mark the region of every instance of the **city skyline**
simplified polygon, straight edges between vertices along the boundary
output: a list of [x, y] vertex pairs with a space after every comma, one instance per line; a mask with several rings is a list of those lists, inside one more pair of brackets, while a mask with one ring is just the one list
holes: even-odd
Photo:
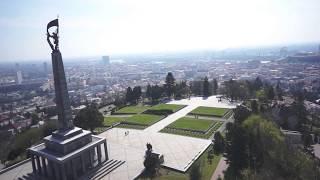
[[239, 2], [230, 0], [222, 2], [218, 1], [190, 1], [186, 2], [178, 1], [172, 1], [151, 2], [143, 0], [132, 2], [123, 0], [119, 1], [98, 1], [70, 1], [66, 2], [58, 1], [54, 3], [47, 1], [30, 1], [23, 3], [17, 1], [1, 2], [0, 23], [1, 30], [0, 37], [2, 39], [0, 61], [17, 61], [29, 59], [39, 59], [48, 58], [47, 53], [51, 51], [45, 44], [45, 28], [43, 24], [59, 15], [62, 28], [61, 32], [63, 53], [65, 57], [75, 57], [130, 53], [142, 53], [205, 49], [218, 49], [241, 47], [248, 47], [277, 44], [286, 44], [308, 42], [316, 42], [320, 40], [318, 34], [320, 27], [317, 23], [319, 21], [320, 1], [311, 0], [307, 2], [297, 1], [255, 1], [247, 0]]

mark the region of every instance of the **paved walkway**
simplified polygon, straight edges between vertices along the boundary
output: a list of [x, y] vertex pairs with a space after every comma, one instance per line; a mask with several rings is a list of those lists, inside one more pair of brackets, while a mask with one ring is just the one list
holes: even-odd
[[119, 113], [119, 115], [115, 114], [113, 115], [106, 115], [103, 117], [124, 117], [125, 118], [127, 117], [131, 117], [135, 114], [124, 114], [120, 115]]
[[161, 130], [173, 122], [180, 118], [185, 116], [190, 112], [199, 106], [195, 105], [188, 105], [188, 106], [183, 108], [175, 113], [168, 116], [160, 121], [149, 127], [144, 130], [145, 132], [150, 133], [155, 133]]
[[227, 169], [227, 165], [225, 160], [227, 160], [223, 157], [222, 157], [219, 162], [213, 175], [211, 178], [211, 180], [217, 180], [219, 176], [223, 179], [224, 176], [223, 171]]
[[144, 130], [145, 132], [152, 133], [158, 132], [162, 129], [178, 119], [185, 116], [190, 112], [200, 106], [214, 107], [225, 108], [235, 108], [237, 104], [238, 103], [231, 103], [227, 101], [225, 101], [219, 102], [216, 96], [211, 96], [207, 98], [199, 97], [193, 97], [189, 99], [175, 100], [168, 103], [168, 104], [172, 104], [185, 105], [187, 106], [173, 114], [172, 114]]

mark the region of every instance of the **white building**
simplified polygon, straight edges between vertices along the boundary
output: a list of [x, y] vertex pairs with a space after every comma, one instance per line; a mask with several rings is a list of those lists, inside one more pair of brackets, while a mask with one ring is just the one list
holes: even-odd
[[19, 70], [17, 72], [17, 83], [20, 84], [23, 82], [22, 72]]

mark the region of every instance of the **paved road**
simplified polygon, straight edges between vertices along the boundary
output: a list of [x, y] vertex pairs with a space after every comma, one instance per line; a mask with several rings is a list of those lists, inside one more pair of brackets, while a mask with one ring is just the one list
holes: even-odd
[[219, 162], [213, 175], [211, 178], [211, 180], [217, 180], [219, 176], [223, 179], [224, 176], [223, 171], [226, 170], [228, 165], [227, 165], [225, 160], [227, 160], [223, 157], [222, 157]]

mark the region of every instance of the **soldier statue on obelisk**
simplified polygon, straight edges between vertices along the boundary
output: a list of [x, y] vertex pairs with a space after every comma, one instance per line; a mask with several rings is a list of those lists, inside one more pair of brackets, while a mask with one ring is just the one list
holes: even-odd
[[96, 136], [89, 131], [80, 128], [73, 125], [71, 108], [62, 58], [59, 48], [59, 28], [58, 19], [56, 19], [47, 23], [47, 40], [52, 50], [52, 61], [54, 81], [56, 101], [56, 106], [58, 114], [58, 130], [54, 132], [50, 135], [43, 138], [44, 143], [30, 147], [28, 150], [31, 161], [33, 172], [33, 176], [37, 179], [73, 180], [84, 179], [80, 177], [86, 177], [89, 171], [102, 165], [102, 160], [108, 161], [107, 143], [105, 138]]
[[[58, 116], [58, 127], [59, 131], [63, 131], [71, 129], [74, 127], [72, 120], [72, 115], [70, 103], [67, 86], [65, 75], [62, 58], [61, 54], [59, 50], [59, 26], [58, 19], [56, 19], [48, 23], [47, 28], [47, 40], [52, 50], [51, 57], [52, 55], [52, 61], [54, 80], [55, 92]], [[53, 27], [56, 27], [56, 30], [50, 34], [49, 29]], [[53, 39], [53, 45], [52, 43], [49, 39]]]

